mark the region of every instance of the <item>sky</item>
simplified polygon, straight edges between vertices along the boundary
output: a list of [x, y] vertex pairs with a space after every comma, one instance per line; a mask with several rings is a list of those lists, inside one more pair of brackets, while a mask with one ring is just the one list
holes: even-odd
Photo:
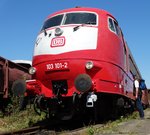
[[150, 88], [150, 70], [149, 72], [150, 64], [150, 25], [150, 0], [92, 0], [0, 0], [0, 56], [10, 60], [32, 60], [33, 51], [36, 38], [39, 31], [42, 26], [43, 22], [48, 15], [59, 10], [70, 8], [77, 6], [98, 8], [106, 10], [112, 14], [117, 20], [123, 32], [125, 39], [126, 40], [134, 58], [143, 78], [146, 80], [147, 87]]

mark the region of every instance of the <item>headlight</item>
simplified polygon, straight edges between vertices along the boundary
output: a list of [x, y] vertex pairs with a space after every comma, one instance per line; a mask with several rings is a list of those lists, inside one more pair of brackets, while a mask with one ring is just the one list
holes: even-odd
[[36, 69], [35, 67], [34, 67], [30, 67], [29, 70], [29, 74], [33, 75], [34, 73], [35, 75]]
[[55, 34], [56, 36], [60, 36], [63, 32], [63, 30], [61, 30], [58, 26], [55, 30]]
[[86, 69], [92, 69], [94, 65], [92, 61], [88, 61], [88, 63], [87, 61], [85, 65]]

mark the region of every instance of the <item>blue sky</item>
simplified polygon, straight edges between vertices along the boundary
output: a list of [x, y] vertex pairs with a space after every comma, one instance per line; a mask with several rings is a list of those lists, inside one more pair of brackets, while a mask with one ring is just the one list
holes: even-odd
[[90, 7], [94, 7], [103, 9], [108, 11], [118, 20], [119, 24], [122, 29], [125, 38], [131, 50], [135, 60], [143, 77], [146, 81], [148, 88], [150, 88], [150, 70], [149, 72], [150, 64], [150, 25], [149, 27], [150, 21], [150, 0], [143, 0], [145, 1], [139, 0], [1, 0], [0, 3], [0, 56], [1, 56], [10, 60], [14, 60], [18, 59], [25, 60], [31, 60], [32, 58], [33, 50], [36, 37], [46, 17], [50, 14], [56, 11], [77, 6]]

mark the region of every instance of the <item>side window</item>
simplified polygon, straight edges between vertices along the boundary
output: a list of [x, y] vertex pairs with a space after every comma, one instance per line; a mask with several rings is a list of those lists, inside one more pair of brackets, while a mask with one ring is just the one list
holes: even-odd
[[115, 32], [115, 29], [113, 21], [110, 17], [109, 20], [109, 27], [111, 31]]
[[128, 66], [127, 61], [127, 52], [125, 44], [124, 46], [124, 63], [125, 71], [128, 71], [128, 67], [126, 66]]
[[118, 35], [119, 37], [120, 35], [120, 29], [116, 21], [113, 19], [109, 17], [108, 21], [108, 25], [110, 30], [111, 31]]
[[118, 24], [114, 21], [116, 32], [117, 35], [120, 35], [120, 30]]

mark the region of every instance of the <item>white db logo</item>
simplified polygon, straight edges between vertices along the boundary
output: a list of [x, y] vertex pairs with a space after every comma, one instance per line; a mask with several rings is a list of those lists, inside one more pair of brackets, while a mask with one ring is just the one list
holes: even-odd
[[51, 42], [51, 45], [49, 46], [54, 47], [58, 47], [66, 45], [65, 44], [65, 37], [55, 37], [57, 38], [53, 38]]

